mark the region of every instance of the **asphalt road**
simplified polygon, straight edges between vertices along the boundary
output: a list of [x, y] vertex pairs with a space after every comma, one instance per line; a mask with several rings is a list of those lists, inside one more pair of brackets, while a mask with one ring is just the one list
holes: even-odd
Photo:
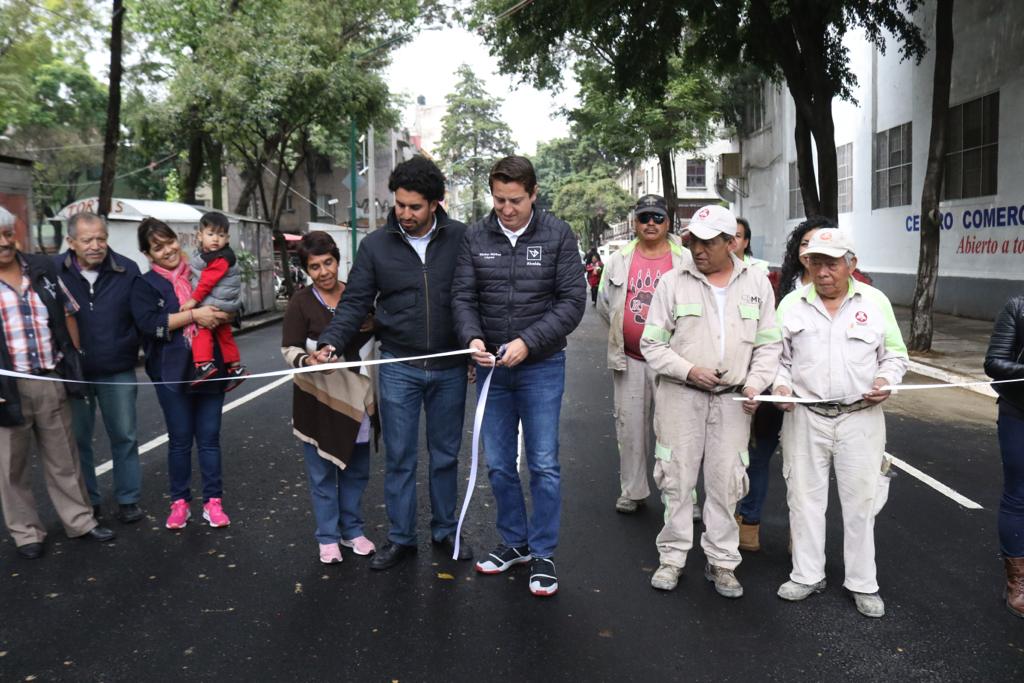
[[[346, 552], [342, 565], [319, 565], [301, 454], [289, 427], [290, 389], [284, 385], [243, 403], [224, 416], [225, 506], [234, 524], [214, 530], [197, 520], [181, 533], [162, 528], [167, 506], [164, 445], [143, 454], [145, 522], [129, 527], [110, 520], [120, 537], [104, 546], [64, 538], [40, 484], [37, 488], [50, 533], [45, 559], [23, 561], [6, 535], [0, 543], [0, 680], [357, 680], [362, 681], [577, 680], [957, 680], [1014, 681], [1024, 680], [1024, 622], [1009, 615], [1001, 605], [1001, 571], [995, 525], [1001, 475], [991, 400], [959, 390], [901, 395], [889, 402], [889, 451], [984, 506], [971, 511], [905, 473], [897, 478], [877, 526], [879, 578], [889, 614], [880, 621], [860, 617], [842, 587], [841, 535], [835, 491], [829, 515], [829, 590], [797, 605], [774, 596], [789, 570], [784, 489], [777, 457], [762, 529], [763, 551], [747, 556], [737, 572], [747, 594], [737, 602], [720, 598], [702, 576], [703, 552], [694, 548], [677, 591], [664, 594], [649, 588], [663, 508], [656, 498], [635, 517], [614, 513], [618, 479], [609, 379], [604, 368], [604, 326], [591, 309], [570, 341], [561, 437], [564, 502], [558, 596], [541, 601], [528, 593], [525, 567], [495, 578], [476, 575], [469, 563], [455, 563], [429, 546], [429, 504], [420, 468], [420, 551], [414, 560], [384, 573], [369, 572], [366, 560]], [[244, 360], [255, 371], [281, 368], [276, 325], [239, 337]], [[483, 475], [466, 524], [474, 547], [482, 553], [494, 545], [493, 500]], [[379, 543], [385, 536], [381, 458], [376, 456], [364, 507], [369, 535]], [[152, 389], [143, 388], [139, 402], [140, 442], [158, 437], [165, 431]], [[250, 381], [229, 397], [235, 401], [269, 383]], [[464, 453], [468, 454], [471, 419], [467, 413]], [[109, 492], [110, 474], [100, 480]]]

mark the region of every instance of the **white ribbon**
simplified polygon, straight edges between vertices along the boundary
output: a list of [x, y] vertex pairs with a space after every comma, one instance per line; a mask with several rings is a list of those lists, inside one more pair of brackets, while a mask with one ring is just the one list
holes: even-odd
[[[453, 351], [409, 357], [326, 363], [303, 367], [249, 374], [239, 377], [214, 377], [203, 380], [199, 383], [245, 379], [257, 379], [353, 368], [399, 362], [422, 360], [469, 354], [473, 353], [474, 349], [461, 349]], [[122, 382], [77, 380], [30, 374], [0, 369], [0, 375], [20, 379], [82, 384], [113, 385], [154, 385], [191, 384], [193, 380], [135, 382], [137, 381]]]
[[[921, 384], [908, 384], [886, 385], [878, 388], [879, 391], [888, 391], [893, 392], [922, 390], [952, 388], [1022, 382], [1024, 378], [1017, 378], [1004, 380], [976, 381], [953, 383]], [[773, 403], [811, 404], [822, 403], [838, 403], [845, 400], [862, 398], [862, 394], [823, 399], [807, 398], [794, 396], [772, 395], [765, 395], [761, 394], [749, 399], [760, 402]], [[736, 401], [747, 401], [747, 397], [739, 396], [732, 399]]]
[[483, 382], [475, 411], [471, 447], [471, 458], [469, 479], [467, 490], [461, 510], [456, 531], [453, 556], [452, 560], [458, 560], [462, 535], [461, 530], [475, 489], [478, 472], [480, 437], [491, 380], [496, 369], [492, 366]]

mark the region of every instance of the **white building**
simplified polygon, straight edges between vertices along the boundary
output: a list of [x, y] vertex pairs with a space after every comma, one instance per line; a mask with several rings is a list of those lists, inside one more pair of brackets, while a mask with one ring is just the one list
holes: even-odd
[[[994, 0], [955, 3], [953, 59], [945, 197], [940, 206], [944, 213], [936, 310], [974, 317], [992, 318], [1010, 294], [1021, 293], [1024, 268], [1024, 140], [1020, 113], [1024, 108], [1024, 3]], [[892, 40], [883, 56], [858, 32], [847, 35], [852, 71], [857, 76], [856, 105], [836, 100], [833, 106], [840, 177], [840, 227], [853, 233], [861, 267], [895, 303], [911, 304], [918, 263], [921, 194], [928, 153], [934, 56], [930, 50], [919, 65], [901, 60]], [[763, 112], [754, 107], [755, 131], [738, 140], [733, 148], [741, 153], [743, 176], [735, 181], [740, 189], [731, 197], [736, 213], [752, 221], [754, 253], [780, 265], [787, 234], [804, 218], [796, 166], [793, 102], [786, 88], [764, 87]], [[925, 4], [915, 17], [931, 50], [934, 46], [934, 4]]]

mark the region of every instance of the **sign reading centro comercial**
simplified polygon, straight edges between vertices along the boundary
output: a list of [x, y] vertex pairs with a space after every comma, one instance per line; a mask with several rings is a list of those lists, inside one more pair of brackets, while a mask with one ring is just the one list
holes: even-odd
[[[1024, 205], [1009, 205], [995, 207], [958, 209], [941, 213], [941, 226], [943, 230], [952, 230], [955, 224], [965, 231], [973, 231], [1004, 228], [1024, 227]], [[956, 250], [957, 254], [1024, 254], [1024, 239], [986, 232], [980, 235], [970, 234], [962, 237]], [[920, 232], [920, 214], [905, 216], [905, 231], [910, 232]]]

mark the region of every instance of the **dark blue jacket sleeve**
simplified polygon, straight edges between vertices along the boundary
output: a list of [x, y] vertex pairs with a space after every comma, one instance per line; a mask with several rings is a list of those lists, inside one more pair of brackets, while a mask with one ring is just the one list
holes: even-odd
[[479, 310], [479, 295], [472, 253], [472, 237], [479, 228], [470, 228], [464, 235], [456, 264], [451, 290], [453, 319], [457, 338], [463, 346], [467, 346], [474, 339], [485, 340]]
[[587, 291], [584, 268], [579, 255], [576, 237], [570, 229], [565, 229], [559, 243], [555, 288], [551, 307], [545, 315], [519, 334], [530, 351], [557, 344], [571, 333], [580, 323], [586, 308]]
[[372, 310], [378, 291], [372, 247], [364, 243], [358, 251], [344, 291], [332, 320], [321, 334], [318, 341], [318, 349], [329, 344], [340, 352], [352, 341], [367, 316]]
[[169, 328], [169, 312], [166, 306], [162, 304], [160, 293], [142, 277], [136, 277], [132, 283], [131, 300], [132, 315], [139, 330], [143, 335], [161, 341], [166, 342], [171, 340], [171, 332]]

